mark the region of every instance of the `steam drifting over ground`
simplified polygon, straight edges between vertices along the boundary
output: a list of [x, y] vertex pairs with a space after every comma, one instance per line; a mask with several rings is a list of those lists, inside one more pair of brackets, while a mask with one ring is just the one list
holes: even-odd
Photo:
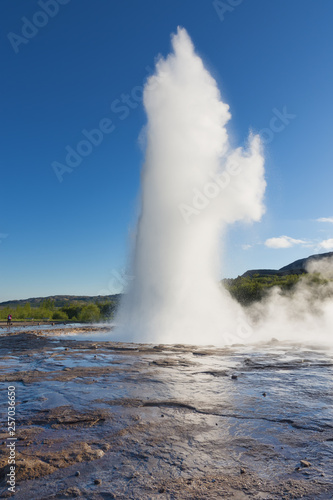
[[249, 327], [241, 308], [218, 284], [219, 271], [220, 235], [226, 225], [239, 220], [259, 220], [264, 210], [262, 199], [265, 190], [264, 164], [259, 137], [250, 134], [246, 151], [230, 147], [226, 125], [230, 118], [229, 107], [222, 101], [216, 82], [205, 68], [201, 59], [195, 53], [191, 40], [184, 29], [179, 29], [172, 39], [173, 52], [166, 58], [158, 61], [155, 74], [149, 78], [144, 91], [144, 104], [148, 119], [146, 159], [142, 175], [142, 208], [138, 226], [133, 268], [134, 279], [121, 307], [118, 318], [121, 339], [151, 342], [224, 343], [236, 342], [249, 335]]
[[296, 288], [291, 295], [281, 293], [280, 289], [275, 287], [266, 299], [253, 305], [249, 310], [249, 321], [253, 328], [252, 338], [266, 340], [271, 337], [275, 337], [281, 340], [310, 341], [323, 342], [333, 347], [333, 262], [332, 258], [325, 258], [319, 261], [310, 261], [307, 267], [307, 272], [317, 274], [314, 278], [310, 275], [304, 277], [297, 283]]

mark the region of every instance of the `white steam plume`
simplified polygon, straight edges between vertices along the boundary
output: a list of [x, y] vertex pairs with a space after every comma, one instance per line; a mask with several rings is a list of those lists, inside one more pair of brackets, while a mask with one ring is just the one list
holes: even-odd
[[310, 260], [306, 269], [309, 274], [304, 276], [289, 293], [283, 292], [278, 286], [272, 289], [266, 298], [248, 308], [248, 320], [252, 325], [252, 340], [265, 340], [274, 337], [282, 341], [319, 342], [333, 347], [333, 267], [333, 257], [319, 260]]
[[222, 101], [216, 82], [205, 68], [201, 59], [197, 54], [185, 29], [179, 29], [172, 39], [173, 52], [166, 58], [158, 61], [155, 74], [149, 78], [144, 91], [144, 104], [148, 119], [146, 134], [147, 145], [145, 162], [142, 174], [142, 204], [131, 273], [135, 276], [118, 312], [118, 337], [127, 340], [150, 342], [214, 343], [219, 344], [236, 342], [249, 335], [242, 309], [218, 283], [219, 273], [219, 244], [221, 232], [226, 224], [239, 220], [259, 220], [264, 210], [262, 201], [265, 188], [263, 159], [259, 137], [250, 134], [247, 152], [240, 149], [232, 150], [228, 141], [226, 125], [230, 118], [229, 107]]

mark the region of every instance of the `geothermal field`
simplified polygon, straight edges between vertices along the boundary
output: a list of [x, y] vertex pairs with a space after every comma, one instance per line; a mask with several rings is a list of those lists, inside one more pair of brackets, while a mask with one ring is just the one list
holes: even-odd
[[128, 269], [129, 280], [112, 323], [26, 324], [0, 327], [1, 386], [10, 406], [1, 433], [1, 498], [29, 499], [141, 499], [328, 500], [333, 498], [333, 354], [332, 257], [308, 263], [307, 271], [318, 277], [314, 284], [302, 278], [289, 296], [274, 288], [261, 301], [245, 306], [236, 301], [220, 281], [229, 271], [221, 263], [227, 231], [232, 225], [259, 221], [265, 212], [265, 151], [261, 136], [250, 131], [240, 147], [230, 135], [231, 111], [214, 77], [196, 51], [187, 30], [180, 27], [172, 37], [172, 50], [166, 58], [160, 56], [142, 91], [147, 123], [140, 137], [145, 150], [141, 176], [138, 225], [133, 233]]
[[331, 499], [333, 494], [332, 443], [332, 393], [330, 389], [333, 366], [333, 355], [319, 344], [281, 343], [274, 339], [254, 345], [236, 345], [225, 347], [111, 342], [106, 328], [63, 328], [27, 330], [4, 335], [1, 344], [1, 380], [16, 386], [20, 424], [17, 430], [16, 458], [18, 487], [14, 499], [71, 498], [105, 499], [109, 498], [162, 499], [182, 498], [279, 499]]

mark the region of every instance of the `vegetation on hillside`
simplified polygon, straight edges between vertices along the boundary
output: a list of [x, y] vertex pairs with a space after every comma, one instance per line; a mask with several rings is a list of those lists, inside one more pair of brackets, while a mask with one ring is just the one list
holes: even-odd
[[[6, 320], [8, 315], [12, 314], [13, 320], [56, 321], [87, 323], [105, 321], [113, 318], [120, 296], [115, 295], [110, 297], [83, 297], [79, 299], [75, 297], [71, 300], [67, 295], [55, 298], [39, 299], [31, 299], [31, 301], [17, 301], [10, 305], [0, 304], [0, 320]], [[321, 285], [320, 297], [325, 297], [333, 295], [333, 286], [325, 286], [333, 283], [333, 280], [324, 278], [318, 273], [303, 273], [305, 274], [269, 275], [263, 275], [255, 274], [251, 276], [240, 276], [235, 279], [226, 279], [221, 282], [230, 293], [240, 304], [247, 306], [266, 297], [273, 287], [278, 287], [283, 294], [292, 295], [300, 282], [311, 289], [318, 291]]]
[[[313, 287], [317, 285], [327, 285], [332, 281], [322, 277], [319, 273], [305, 274], [290, 274], [281, 276], [275, 275], [263, 275], [255, 274], [251, 277], [244, 277], [240, 276], [235, 279], [225, 279], [222, 282], [231, 295], [241, 304], [245, 306], [252, 304], [254, 302], [262, 300], [269, 292], [274, 287], [280, 287], [282, 294], [292, 294], [295, 290], [297, 285], [301, 280], [306, 286]], [[326, 289], [329, 294], [331, 289]]]
[[67, 302], [65, 306], [60, 307], [56, 307], [54, 299], [49, 298], [42, 300], [39, 306], [33, 307], [30, 302], [26, 302], [22, 305], [10, 306], [0, 306], [0, 320], [6, 320], [10, 313], [14, 320], [20, 320], [31, 321], [36, 320], [41, 321], [50, 320], [88, 323], [92, 322], [105, 321], [113, 317], [118, 301], [117, 299], [92, 302], [80, 302], [75, 300], [72, 302]]

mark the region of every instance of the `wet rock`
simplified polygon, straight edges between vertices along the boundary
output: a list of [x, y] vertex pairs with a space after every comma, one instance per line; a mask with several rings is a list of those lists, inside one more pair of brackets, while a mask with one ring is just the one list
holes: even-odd
[[97, 478], [94, 480], [94, 484], [99, 485], [103, 482], [99, 479]]
[[[293, 383], [308, 382], [306, 370], [299, 370], [301, 363], [280, 363], [278, 354], [261, 352], [247, 368], [240, 368], [241, 384], [234, 384], [230, 395], [230, 378], [243, 356], [243, 352], [211, 349], [212, 362], [208, 354], [192, 371], [182, 368], [188, 366], [187, 360], [180, 359], [179, 354], [190, 357], [193, 348], [186, 347], [181, 354], [168, 345], [163, 352], [141, 344], [134, 349], [120, 343], [98, 344], [99, 354], [95, 353], [87, 342], [66, 340], [69, 350], [65, 354], [60, 346], [48, 339], [37, 339], [25, 334], [24, 344], [19, 347], [16, 337], [3, 340], [6, 346], [17, 351], [23, 349], [22, 368], [30, 371], [13, 371], [6, 376], [10, 381], [24, 379], [21, 402], [32, 399], [21, 411], [19, 448], [17, 473], [23, 468], [21, 458], [29, 459], [29, 455], [39, 461], [26, 468], [26, 479], [18, 478], [19, 498], [48, 498], [52, 500], [71, 498], [181, 498], [269, 498], [289, 500], [299, 498], [333, 498], [328, 458], [322, 456], [322, 443], [333, 440], [330, 426], [320, 412], [301, 420], [301, 409], [309, 402], [300, 398], [295, 406], [293, 394], [274, 392], [274, 407], [266, 408], [263, 416], [261, 401], [258, 396], [264, 380], [252, 370], [259, 368], [273, 370], [273, 376], [264, 379], [271, 398], [275, 380], [284, 387], [292, 378]], [[328, 373], [324, 391], [314, 376], [310, 391], [327, 405], [330, 378]], [[299, 457], [294, 463], [300, 472], [290, 474], [290, 459], [302, 455], [313, 460], [313, 468], [302, 468]], [[62, 371], [61, 360], [67, 361], [69, 353], [74, 362], [70, 371]], [[178, 390], [190, 381], [198, 392]], [[65, 404], [63, 382], [68, 382], [66, 395], [71, 400]], [[307, 477], [315, 470], [318, 477], [317, 483]], [[91, 363], [94, 355], [103, 360], [100, 367], [96, 361]], [[161, 408], [169, 412], [161, 422]], [[273, 473], [267, 478], [264, 472], [268, 466]], [[48, 404], [42, 404], [44, 391], [47, 396]], [[246, 464], [241, 467], [234, 458], [239, 458]], [[106, 355], [110, 355], [110, 364], [103, 363]], [[94, 484], [95, 478], [101, 478], [101, 486]], [[251, 371], [251, 377], [243, 377], [242, 373]], [[288, 366], [286, 377], [280, 369]], [[214, 424], [222, 429], [214, 433]], [[92, 390], [88, 386], [93, 380], [95, 385]], [[5, 449], [4, 466], [8, 459]], [[262, 437], [267, 428], [267, 440]], [[12, 369], [12, 359], [7, 371]], [[160, 359], [161, 364], [151, 362]], [[108, 450], [104, 457], [99, 454]], [[219, 365], [215, 356], [220, 356]], [[3, 348], [4, 356], [9, 352]]]
[[305, 460], [300, 460], [300, 463], [302, 467], [310, 467], [312, 464], [309, 462]]
[[216, 377], [221, 377], [228, 376], [227, 372], [225, 371], [217, 370], [219, 371], [213, 370], [215, 371], [210, 370], [208, 371], [201, 372], [199, 373], [210, 375]]
[[264, 392], [262, 394], [263, 397], [266, 397], [267, 394]]
[[104, 421], [108, 418], [108, 413], [104, 410], [94, 410], [80, 413], [72, 407], [64, 405], [66, 406], [60, 406], [53, 409], [41, 410], [37, 414], [29, 423], [36, 425], [50, 425], [53, 429], [62, 428], [73, 428], [82, 426], [85, 427], [92, 427]]
[[12, 496], [13, 495], [15, 494], [9, 491], [4, 491], [6, 492], [1, 493], [1, 498], [8, 498]]
[[17, 473], [16, 478], [18, 482], [29, 479], [34, 479], [48, 475], [53, 473], [57, 468], [52, 464], [46, 463], [46, 461], [31, 457], [27, 457], [23, 458], [18, 452], [16, 461], [17, 469]]
[[70, 498], [77, 498], [82, 496], [82, 493], [79, 488], [75, 487], [70, 487], [72, 488], [68, 488], [65, 492], [64, 490], [64, 495]]
[[238, 379], [238, 376], [234, 374], [232, 376], [231, 374], [231, 379], [236, 380]]
[[101, 445], [101, 449], [104, 451], [106, 451], [110, 450], [111, 446], [110, 444], [106, 443]]
[[80, 472], [78, 471], [76, 471], [74, 475], [78, 477], [79, 475], [80, 477]]

